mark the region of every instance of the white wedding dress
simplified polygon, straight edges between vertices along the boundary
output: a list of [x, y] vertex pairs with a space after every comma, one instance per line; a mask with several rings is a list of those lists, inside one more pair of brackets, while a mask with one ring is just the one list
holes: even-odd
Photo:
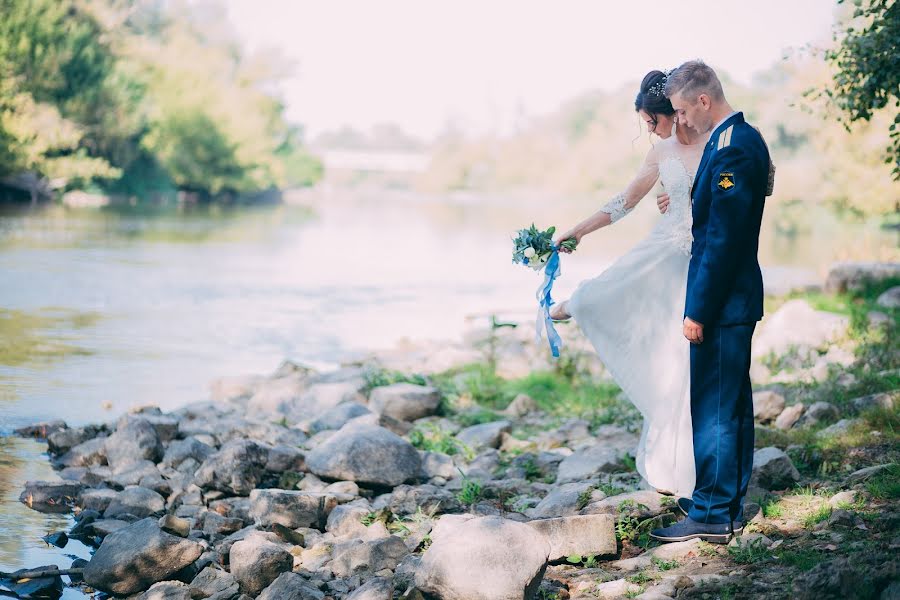
[[691, 145], [681, 144], [674, 135], [654, 145], [637, 176], [626, 189], [600, 210], [611, 215], [613, 223], [627, 214], [652, 188], [659, 178], [670, 197], [669, 209], [660, 218], [650, 234], [596, 278], [581, 282], [568, 303], [568, 311], [592, 343], [604, 365], [643, 417], [643, 427], [636, 453], [637, 470], [653, 487], [687, 497], [691, 496], [695, 482], [690, 405], [689, 344], [682, 332], [687, 276], [692, 239], [691, 224], [690, 188], [707, 139]]

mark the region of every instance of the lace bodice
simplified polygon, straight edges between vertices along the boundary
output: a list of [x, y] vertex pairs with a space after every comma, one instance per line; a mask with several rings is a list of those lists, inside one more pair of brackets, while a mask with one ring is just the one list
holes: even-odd
[[658, 143], [648, 154], [644, 163], [636, 176], [624, 191], [616, 195], [600, 210], [610, 214], [612, 223], [617, 221], [628, 214], [659, 180], [670, 197], [669, 207], [654, 228], [652, 235], [665, 238], [673, 243], [681, 251], [689, 255], [692, 242], [691, 230], [692, 220], [690, 201], [691, 186], [705, 146], [706, 138], [701, 139], [698, 143], [687, 145], [682, 144], [673, 136]]

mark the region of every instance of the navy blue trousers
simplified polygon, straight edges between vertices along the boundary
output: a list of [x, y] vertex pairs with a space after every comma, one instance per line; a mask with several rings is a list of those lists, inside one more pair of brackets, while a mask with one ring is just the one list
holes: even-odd
[[690, 518], [698, 522], [720, 524], [735, 520], [743, 520], [743, 499], [746, 494], [751, 473], [754, 447], [754, 426], [751, 382], [749, 376], [751, 340], [756, 323], [752, 324], [704, 328], [704, 342], [697, 345], [692, 344], [690, 354], [691, 396], [691, 409], [696, 476], [696, 481]]

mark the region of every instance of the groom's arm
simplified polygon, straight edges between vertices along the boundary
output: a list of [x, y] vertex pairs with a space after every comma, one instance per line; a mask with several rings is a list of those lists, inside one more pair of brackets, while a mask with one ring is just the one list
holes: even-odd
[[720, 312], [734, 281], [737, 261], [752, 223], [752, 163], [749, 156], [738, 147], [730, 146], [716, 152], [708, 168], [712, 171], [712, 198], [705, 245], [698, 270], [688, 297], [685, 312], [689, 318], [703, 325], [711, 324]]

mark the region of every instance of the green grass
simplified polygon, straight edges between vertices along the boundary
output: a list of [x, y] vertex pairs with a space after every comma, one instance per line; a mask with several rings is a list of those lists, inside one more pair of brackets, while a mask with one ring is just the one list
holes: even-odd
[[462, 488], [457, 494], [457, 500], [464, 505], [469, 506], [473, 505], [483, 498], [483, 487], [480, 482], [469, 478], [459, 470], [463, 478], [463, 484]]
[[824, 504], [805, 516], [803, 520], [803, 526], [807, 529], [811, 529], [817, 524], [828, 519], [831, 515], [832, 509], [830, 505]]
[[771, 498], [761, 503], [761, 508], [764, 518], [779, 518], [783, 516], [784, 512], [777, 498]]
[[651, 564], [661, 571], [666, 571], [674, 569], [680, 566], [679, 561], [675, 560], [671, 560], [669, 561], [655, 557], [651, 557]]
[[820, 564], [826, 559], [826, 555], [821, 551], [811, 548], [802, 548], [798, 549], [780, 549], [773, 554], [782, 564], [797, 568], [802, 571], [807, 571]]
[[865, 486], [867, 490], [876, 500], [894, 500], [900, 498], [900, 465], [894, 465], [869, 479]]
[[555, 371], [535, 371], [520, 379], [508, 380], [498, 376], [488, 363], [468, 364], [430, 377], [432, 382], [448, 400], [450, 405], [474, 403], [486, 411], [503, 410], [518, 394], [525, 394], [533, 398], [541, 410], [555, 416], [586, 418], [593, 426], [611, 423], [637, 423], [640, 416], [631, 404], [619, 399], [620, 389], [615, 384], [594, 381], [584, 374]]
[[467, 445], [433, 423], [426, 423], [417, 426], [409, 432], [408, 436], [411, 444], [420, 450], [441, 453], [449, 455], [461, 454], [469, 460], [474, 457], [474, 451]]
[[427, 385], [426, 379], [423, 375], [417, 374], [410, 374], [384, 369], [375, 369], [365, 372], [365, 385], [362, 391], [366, 396], [373, 388], [386, 386], [398, 383], [411, 383], [419, 385]]
[[732, 560], [740, 564], [751, 564], [767, 560], [772, 556], [770, 551], [763, 543], [762, 539], [756, 539], [744, 542], [741, 537], [737, 537], [737, 544], [733, 546], [729, 545], [727, 548], [728, 553]]
[[644, 570], [642, 570], [631, 576], [626, 577], [626, 581], [638, 585], [643, 585], [647, 583], [656, 580], [654, 576]]
[[625, 489], [614, 485], [610, 483], [601, 483], [596, 487], [603, 492], [609, 497], [618, 495], [624, 493]]

